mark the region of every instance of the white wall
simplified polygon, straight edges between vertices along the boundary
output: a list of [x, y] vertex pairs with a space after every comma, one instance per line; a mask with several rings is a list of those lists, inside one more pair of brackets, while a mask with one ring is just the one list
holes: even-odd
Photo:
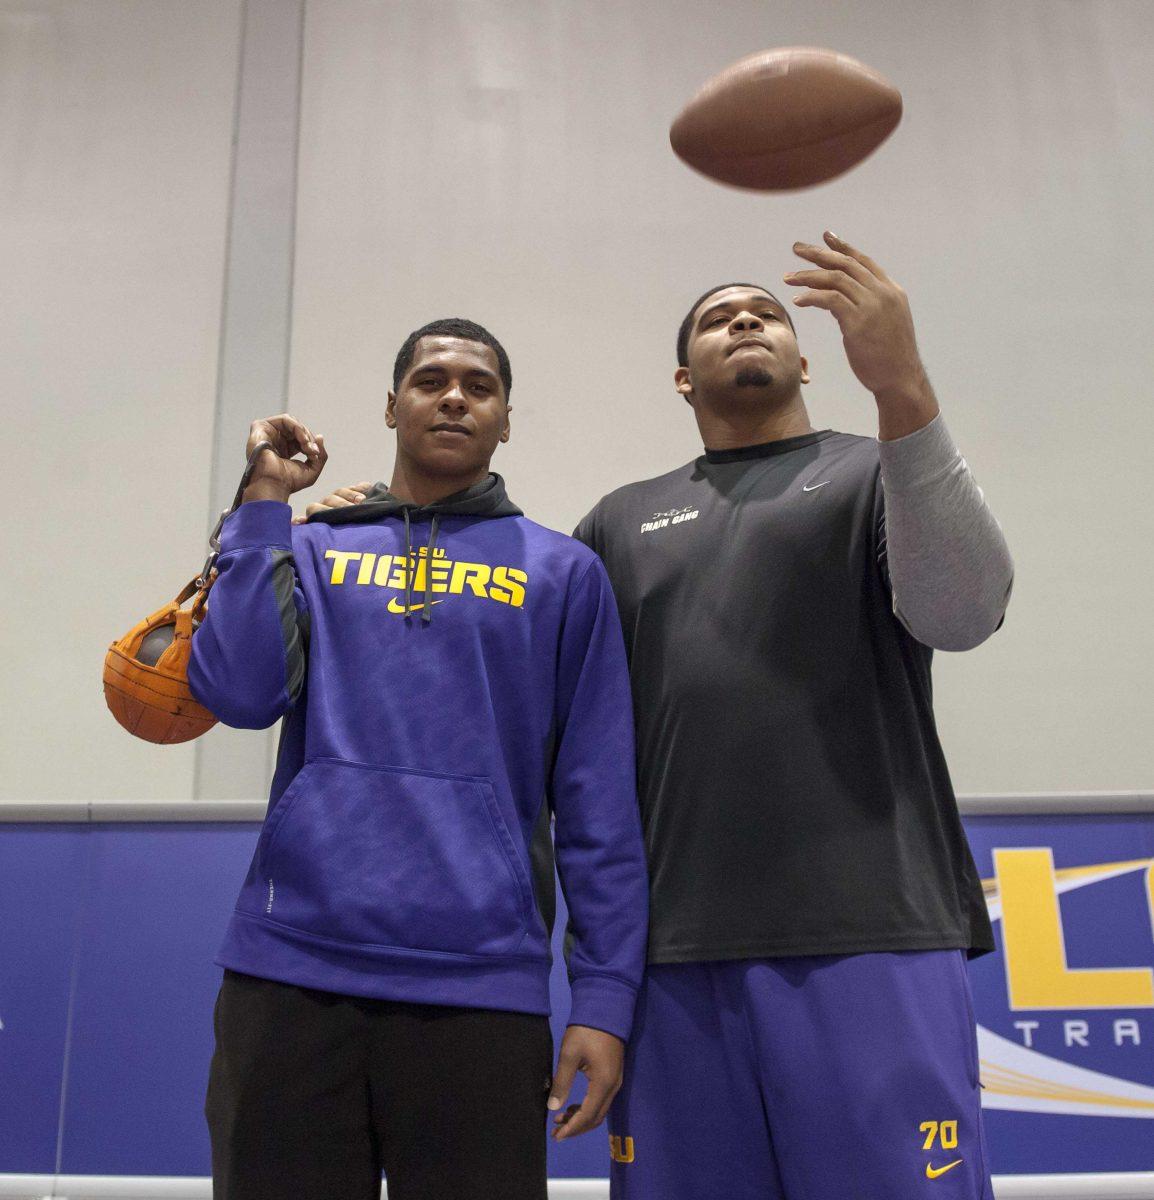
[[[1154, 429], [1154, 340], [1147, 331], [1154, 264], [1148, 198], [1154, 179], [1154, 12], [1147, 3], [755, 2], [728, 0], [720, 4], [379, 2], [338, 0], [310, 6], [307, 25], [291, 400], [295, 411], [326, 433], [333, 458], [322, 486], [388, 475], [392, 447], [380, 417], [394, 350], [408, 330], [436, 315], [472, 315], [503, 338], [514, 362], [514, 439], [496, 461], [528, 514], [565, 530], [612, 486], [666, 470], [701, 451], [689, 410], [671, 391], [674, 331], [690, 301], [711, 284], [737, 278], [780, 284], [794, 239], [817, 240], [827, 225], [873, 255], [909, 290], [925, 356], [949, 422], [1008, 534], [1019, 570], [1006, 628], [979, 652], [938, 658], [939, 722], [960, 791], [1149, 789], [1154, 629], [1147, 617], [1154, 524], [1146, 465]], [[904, 91], [906, 118], [888, 144], [850, 176], [805, 194], [765, 197], [721, 189], [686, 170], [668, 149], [667, 126], [686, 98], [714, 71], [756, 48], [790, 44], [835, 46], [882, 70]], [[830, 316], [808, 309], [797, 320], [814, 379], [807, 395], [816, 425], [876, 433], [873, 399], [852, 379]]]
[[5, 508], [0, 554], [5, 582], [0, 628], [3, 661], [0, 799], [185, 798], [192, 785], [192, 746], [155, 748], [126, 735], [106, 712], [99, 679], [106, 645], [175, 593], [203, 562], [239, 24], [239, 0], [87, 0], [71, 3], [30, 0], [0, 4], [0, 345]]
[[[674, 331], [689, 302], [710, 284], [748, 276], [774, 286], [792, 265], [789, 245], [830, 227], [876, 256], [910, 292], [923, 350], [949, 422], [1007, 532], [1019, 570], [1005, 629], [975, 653], [938, 659], [939, 721], [959, 791], [1151, 789], [1150, 754], [1154, 519], [1145, 464], [1154, 429], [1148, 283], [1154, 268], [1148, 199], [1154, 155], [1154, 10], [1142, 0], [811, 3], [807, 0], [644, 3], [601, 0], [310, 0], [306, 16], [290, 381], [290, 408], [327, 436], [333, 459], [319, 489], [389, 472], [393, 450], [381, 418], [394, 352], [408, 330], [437, 315], [471, 315], [502, 337], [514, 361], [514, 438], [495, 463], [530, 516], [565, 530], [607, 489], [682, 463], [700, 451], [690, 411], [671, 391]], [[17, 570], [4, 610], [4, 798], [181, 797], [188, 790], [190, 752], [133, 742], [105, 714], [97, 677], [105, 644], [199, 565], [205, 528], [238, 17], [237, 3], [0, 3], [0, 160], [7, 350], [1, 368], [14, 516], [5, 529], [4, 564]], [[689, 172], [668, 151], [667, 126], [682, 103], [711, 73], [752, 49], [791, 44], [831, 45], [868, 61], [904, 90], [907, 116], [889, 143], [850, 176], [807, 193], [766, 198], [722, 189]], [[852, 379], [829, 315], [808, 310], [797, 321], [814, 378], [808, 396], [815, 424], [873, 433], [872, 399]]]

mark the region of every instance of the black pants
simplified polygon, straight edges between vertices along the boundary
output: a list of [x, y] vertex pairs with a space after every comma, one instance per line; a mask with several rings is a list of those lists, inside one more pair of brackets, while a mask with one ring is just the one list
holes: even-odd
[[287, 985], [226, 971], [215, 1011], [216, 1042], [205, 1109], [212, 1139], [214, 1200], [379, 1200], [382, 1168], [388, 1177], [388, 1200], [546, 1200], [546, 1103], [552, 1064], [552, 1039], [547, 1017], [521, 1013], [360, 999]]

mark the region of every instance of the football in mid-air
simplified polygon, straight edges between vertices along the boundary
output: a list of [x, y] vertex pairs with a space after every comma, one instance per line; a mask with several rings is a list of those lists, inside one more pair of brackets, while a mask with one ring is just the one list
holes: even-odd
[[676, 154], [692, 168], [719, 182], [747, 189], [773, 191], [804, 188], [835, 178], [867, 157], [890, 135], [902, 117], [902, 94], [880, 74], [848, 55], [821, 48], [789, 47], [764, 51], [742, 58], [709, 80], [678, 115], [670, 130], [670, 142]]

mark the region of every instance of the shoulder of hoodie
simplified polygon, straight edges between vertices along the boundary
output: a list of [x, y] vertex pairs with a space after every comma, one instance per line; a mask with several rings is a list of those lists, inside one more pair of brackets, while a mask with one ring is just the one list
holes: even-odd
[[550, 557], [556, 556], [557, 565], [565, 564], [571, 567], [575, 576], [583, 574], [593, 563], [600, 564], [600, 558], [595, 552], [572, 536], [541, 524], [525, 516], [510, 518], [526, 529], [533, 541], [536, 549]]
[[543, 574], [549, 588], [554, 587], [574, 598], [578, 593], [585, 594], [603, 592], [610, 589], [608, 574], [602, 559], [595, 551], [573, 536], [548, 527], [522, 515], [510, 518], [522, 528], [532, 549], [537, 581], [541, 583]]

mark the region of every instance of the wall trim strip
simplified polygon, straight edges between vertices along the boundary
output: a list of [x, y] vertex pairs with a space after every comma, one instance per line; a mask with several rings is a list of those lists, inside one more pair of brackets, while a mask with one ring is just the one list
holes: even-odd
[[[0, 823], [41, 823], [258, 822], [263, 820], [267, 807], [266, 799], [181, 801], [93, 799], [88, 801], [22, 801], [0, 802]], [[958, 797], [959, 809], [964, 816], [1093, 815], [1103, 814], [1154, 813], [1154, 792], [1120, 792], [1037, 793], [964, 795]]]
[[[196, 1177], [139, 1177], [0, 1174], [0, 1196], [12, 1200], [180, 1200], [212, 1200], [211, 1179]], [[994, 1190], [997, 1200], [1154, 1200], [1154, 1172], [1050, 1175], [994, 1176]], [[549, 1181], [549, 1200], [608, 1200], [608, 1179], [561, 1179]], [[387, 1190], [382, 1187], [382, 1200], [387, 1198]]]

